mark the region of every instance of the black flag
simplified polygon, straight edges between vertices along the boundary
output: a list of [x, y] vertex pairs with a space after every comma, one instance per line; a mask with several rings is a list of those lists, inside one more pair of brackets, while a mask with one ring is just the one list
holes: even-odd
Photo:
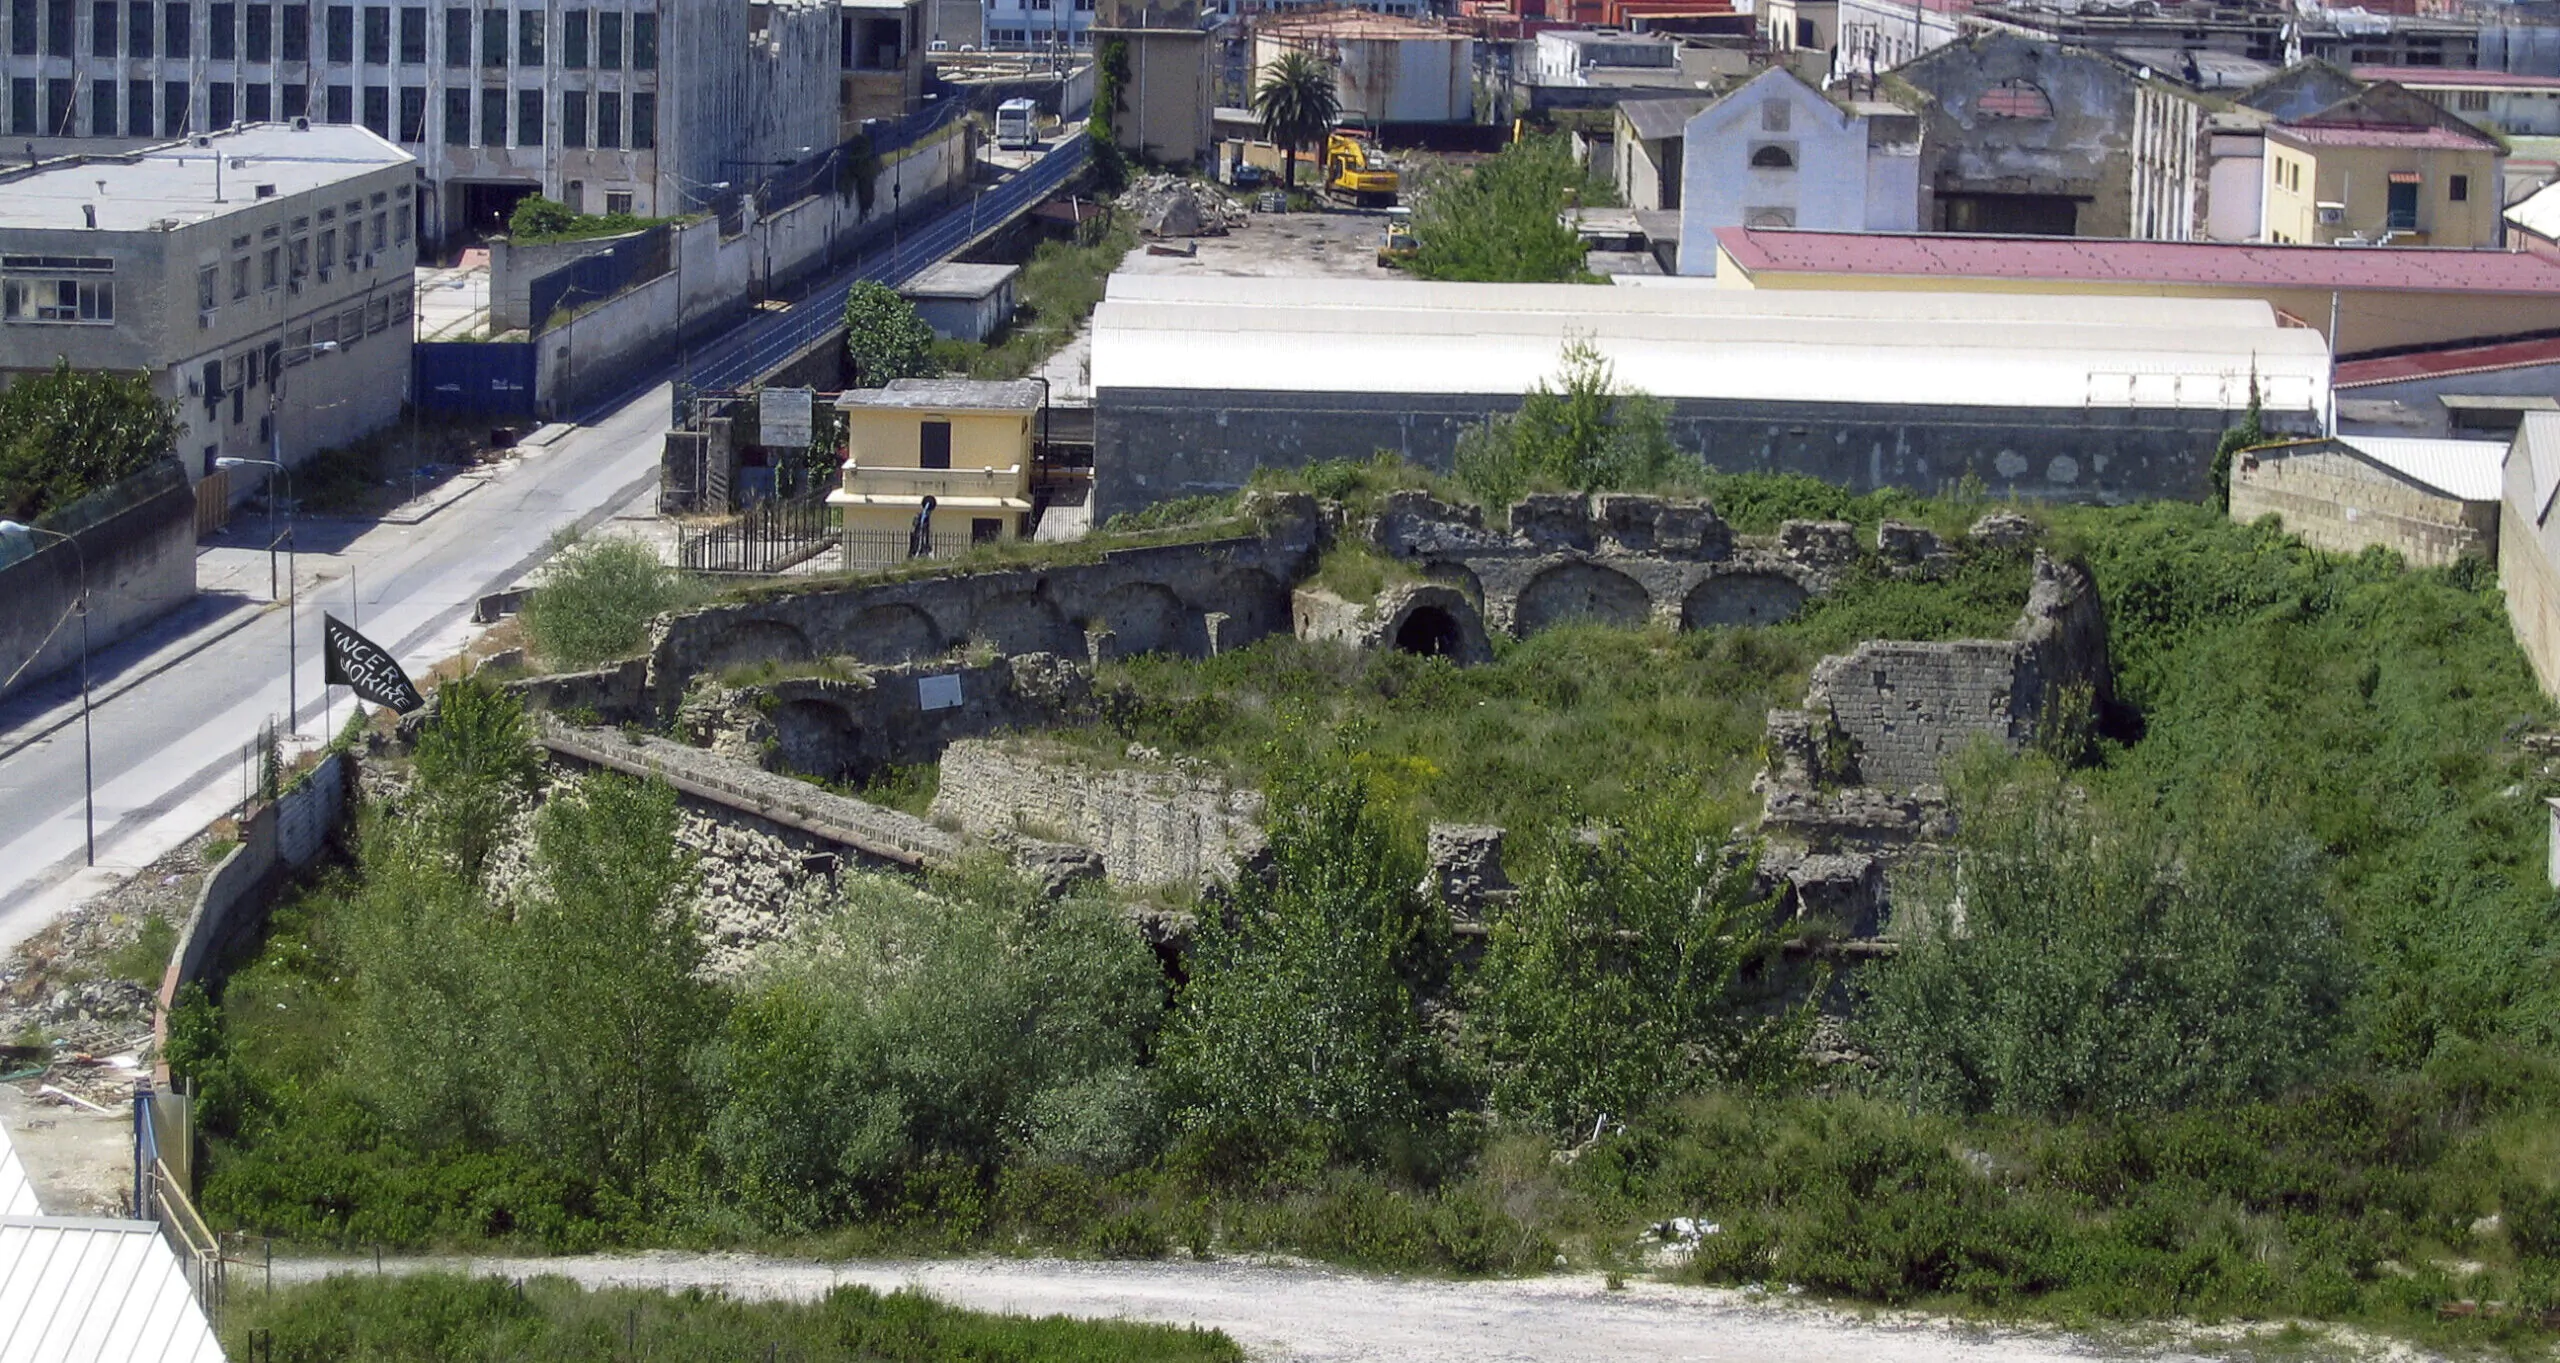
[[384, 705], [404, 714], [419, 709], [425, 702], [404, 670], [389, 653], [333, 616], [324, 614], [325, 684], [347, 684], [358, 699]]

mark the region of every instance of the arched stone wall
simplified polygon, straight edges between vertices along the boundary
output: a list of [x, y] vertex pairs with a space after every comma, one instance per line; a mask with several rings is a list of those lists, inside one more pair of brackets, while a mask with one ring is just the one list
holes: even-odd
[[1632, 628], [1646, 625], [1652, 610], [1651, 598], [1643, 586], [1625, 574], [1590, 562], [1572, 561], [1542, 571], [1520, 593], [1514, 611], [1514, 631], [1520, 638], [1552, 626], [1578, 621]]
[[800, 698], [776, 706], [769, 717], [775, 732], [775, 761], [790, 771], [833, 780], [855, 775], [868, 765], [862, 732], [845, 707], [822, 699]]
[[847, 631], [848, 653], [866, 663], [888, 665], [936, 656], [949, 647], [938, 625], [921, 609], [901, 602], [871, 606], [860, 613]]
[[1681, 628], [1692, 630], [1723, 627], [1768, 625], [1794, 617], [1812, 595], [1804, 585], [1783, 574], [1764, 572], [1719, 573], [1703, 580], [1690, 592], [1682, 607]]

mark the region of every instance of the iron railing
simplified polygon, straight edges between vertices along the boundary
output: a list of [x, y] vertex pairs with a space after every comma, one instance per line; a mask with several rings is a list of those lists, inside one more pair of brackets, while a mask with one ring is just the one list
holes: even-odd
[[851, 572], [878, 572], [925, 560], [945, 560], [959, 557], [975, 547], [967, 536], [939, 536], [917, 554], [908, 530], [857, 529], [844, 532], [843, 567]]
[[219, 1241], [197, 1212], [183, 1185], [162, 1160], [153, 1159], [146, 1177], [149, 1200], [146, 1216], [155, 1221], [176, 1254], [191, 1290], [209, 1318], [217, 1321], [227, 1283], [226, 1261]]
[[841, 514], [818, 498], [765, 501], [726, 521], [695, 531], [682, 531], [679, 537], [679, 562], [685, 569], [699, 572], [776, 573], [808, 560], [835, 540], [840, 531]]

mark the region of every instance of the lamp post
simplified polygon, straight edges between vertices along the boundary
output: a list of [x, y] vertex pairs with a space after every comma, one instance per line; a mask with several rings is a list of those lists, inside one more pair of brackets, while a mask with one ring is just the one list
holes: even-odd
[[94, 771], [92, 735], [92, 706], [89, 663], [89, 596], [85, 568], [85, 554], [76, 538], [66, 533], [9, 520], [0, 520], [0, 538], [47, 536], [70, 545], [74, 552], [80, 579], [78, 608], [81, 624], [81, 672], [86, 858], [88, 866], [95, 867]]
[[[676, 278], [675, 325], [679, 342], [679, 366], [676, 380], [677, 400], [684, 401], [689, 384], [689, 346], [686, 335], [686, 300], [683, 282], [683, 243], [679, 233], [670, 230], [669, 239], [675, 258], [674, 274]], [[709, 206], [711, 196], [727, 192], [731, 186], [727, 180], [698, 185], [673, 171], [666, 171], [679, 197], [699, 205]], [[698, 188], [702, 193], [696, 194], [689, 186]]]
[[[298, 604], [298, 585], [294, 577], [293, 549], [289, 524], [286, 545], [286, 587], [288, 595], [287, 629], [288, 643], [288, 712], [286, 717], [288, 732], [298, 732], [298, 681], [296, 674], [298, 663], [298, 627], [296, 619]], [[216, 467], [226, 469], [250, 466], [264, 466], [273, 469], [285, 482], [286, 496], [290, 496], [290, 470], [279, 460], [221, 457], [216, 459]], [[274, 499], [270, 497], [270, 518], [272, 526]], [[274, 542], [271, 531], [271, 563]]]

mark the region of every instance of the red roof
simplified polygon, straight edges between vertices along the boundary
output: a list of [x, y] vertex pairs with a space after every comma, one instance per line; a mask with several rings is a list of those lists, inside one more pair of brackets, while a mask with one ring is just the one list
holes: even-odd
[[2333, 367], [2333, 386], [2341, 389], [2418, 378], [2443, 377], [2471, 373], [2560, 363], [2560, 339], [2543, 339], [2445, 348], [2388, 357], [2341, 361]]
[[2268, 134], [2309, 146], [2349, 146], [2425, 150], [2471, 151], [2497, 147], [2495, 142], [2484, 135], [2471, 134], [2440, 126], [2423, 128], [2308, 124], [2278, 124], [2268, 128]]
[[2138, 241], [2121, 239], [1831, 232], [1722, 227], [1714, 232], [1721, 248], [1746, 271], [2033, 279], [2278, 288], [2560, 295], [2560, 263], [2526, 253], [2489, 250]]
[[2410, 88], [2463, 88], [2560, 89], [2560, 76], [2529, 75], [2489, 70], [2388, 66], [2358, 66], [2352, 71], [2356, 78], [2367, 82], [2388, 81]]

